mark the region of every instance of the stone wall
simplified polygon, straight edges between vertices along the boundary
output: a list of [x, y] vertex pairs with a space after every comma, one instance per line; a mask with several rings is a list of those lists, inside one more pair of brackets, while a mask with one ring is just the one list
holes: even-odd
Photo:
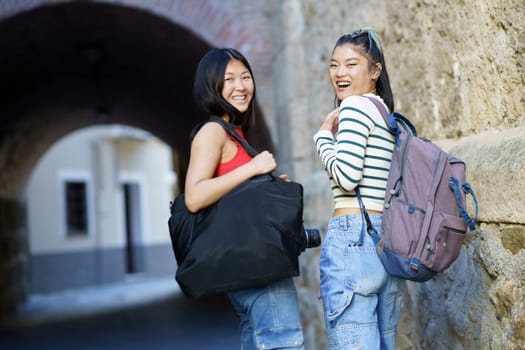
[[[398, 341], [398, 349], [521, 349], [525, 340], [525, 260], [525, 215], [523, 209], [523, 193], [525, 189], [525, 3], [521, 0], [498, 1], [374, 0], [367, 2], [347, 0], [284, 0], [274, 3], [274, 72], [276, 88], [278, 125], [290, 130], [286, 160], [294, 176], [304, 183], [306, 194], [306, 224], [324, 230], [331, 211], [331, 201], [326, 177], [316, 156], [311, 139], [325, 115], [333, 106], [333, 94], [327, 77], [328, 61], [333, 45], [339, 36], [363, 26], [375, 27], [383, 40], [388, 71], [392, 83], [397, 111], [407, 116], [415, 123], [421, 134], [467, 162], [467, 178], [476, 192], [480, 208], [477, 231], [469, 233], [458, 261], [448, 270], [427, 283], [407, 283]], [[318, 286], [318, 250], [303, 254], [300, 286], [308, 349], [326, 349], [320, 302], [316, 297]]]

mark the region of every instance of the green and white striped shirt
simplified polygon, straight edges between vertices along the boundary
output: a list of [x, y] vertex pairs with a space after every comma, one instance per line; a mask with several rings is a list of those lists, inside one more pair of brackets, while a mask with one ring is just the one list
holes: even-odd
[[[338, 131], [336, 137], [329, 131], [323, 130], [319, 131], [313, 136], [318, 154], [330, 178], [335, 205], [335, 209], [342, 208], [360, 208], [355, 192], [355, 188], [358, 184], [366, 209], [382, 211], [384, 202], [387, 181], [395, 139], [388, 129], [380, 113], [374, 104], [366, 97], [356, 95], [345, 98], [340, 105], [338, 121]], [[383, 103], [382, 99], [377, 95], [368, 95], [376, 98]]]

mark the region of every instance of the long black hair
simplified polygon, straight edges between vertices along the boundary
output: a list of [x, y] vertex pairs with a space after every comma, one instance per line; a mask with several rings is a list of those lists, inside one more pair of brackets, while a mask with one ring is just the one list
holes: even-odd
[[246, 58], [239, 52], [232, 48], [213, 48], [205, 54], [199, 62], [195, 76], [193, 88], [193, 97], [197, 107], [201, 109], [209, 115], [215, 115], [221, 117], [225, 114], [229, 116], [231, 124], [240, 126], [245, 133], [248, 129], [250, 124], [254, 118], [255, 108], [255, 79], [254, 84], [253, 96], [248, 108], [245, 112], [241, 112], [225, 100], [222, 94], [224, 83], [224, 77], [226, 68], [229, 62], [236, 59], [246, 66], [252, 77], [254, 79], [252, 70]]
[[[387, 71], [381, 42], [378, 37], [374, 29], [370, 28], [364, 28], [355, 31], [350, 34], [346, 34], [340, 37], [335, 44], [334, 49], [345, 44], [349, 44], [353, 46], [368, 58], [370, 70], [378, 63], [382, 64], [382, 69], [376, 84], [376, 89], [377, 93], [383, 100], [392, 113], [394, 110], [394, 101]], [[336, 96], [336, 104], [339, 105], [340, 101], [338, 101]]]

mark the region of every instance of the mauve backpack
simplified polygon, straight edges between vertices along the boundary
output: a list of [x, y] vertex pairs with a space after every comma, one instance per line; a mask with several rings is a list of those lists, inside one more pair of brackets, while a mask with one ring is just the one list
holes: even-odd
[[[378, 254], [385, 268], [393, 275], [412, 281], [423, 282], [448, 268], [458, 257], [468, 229], [475, 230], [478, 211], [478, 204], [473, 190], [465, 180], [465, 162], [449, 154], [427, 139], [419, 137], [413, 124], [404, 116], [395, 112], [389, 115], [384, 106], [374, 98], [368, 99], [376, 105], [388, 127], [395, 137], [395, 145], [386, 190], [381, 230], [379, 235], [371, 224], [357, 187], [356, 192], [367, 223], [367, 230], [375, 241]], [[475, 204], [475, 216], [471, 219], [466, 210], [466, 194], [470, 194]]]

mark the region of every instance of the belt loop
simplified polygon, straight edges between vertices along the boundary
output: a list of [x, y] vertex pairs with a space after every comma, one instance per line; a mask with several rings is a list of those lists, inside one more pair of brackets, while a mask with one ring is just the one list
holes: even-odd
[[345, 218], [344, 219], [344, 229], [346, 230], [350, 227], [351, 223], [351, 219], [349, 215], [345, 215], [341, 217]]

